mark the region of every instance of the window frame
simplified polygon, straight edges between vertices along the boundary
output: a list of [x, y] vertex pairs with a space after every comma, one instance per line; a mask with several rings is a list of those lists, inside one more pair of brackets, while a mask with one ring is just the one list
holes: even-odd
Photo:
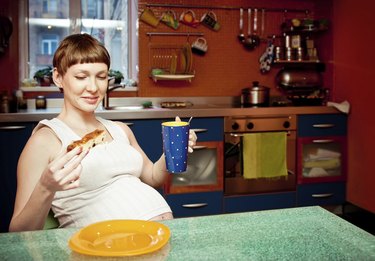
[[[138, 82], [138, 0], [127, 0], [128, 8], [128, 24], [127, 22], [128, 38], [127, 44], [128, 46], [128, 74], [129, 78]], [[29, 35], [28, 28], [29, 24], [28, 9], [28, 0], [19, 0], [19, 68], [20, 82], [24, 79], [31, 79], [33, 75], [29, 75], [30, 68], [29, 59]], [[69, 0], [70, 28], [71, 34], [80, 33], [81, 25], [81, 1]]]

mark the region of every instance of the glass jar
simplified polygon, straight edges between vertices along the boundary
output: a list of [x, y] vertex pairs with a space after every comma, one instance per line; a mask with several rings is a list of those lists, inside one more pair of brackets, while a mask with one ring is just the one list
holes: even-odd
[[47, 107], [47, 101], [45, 96], [37, 96], [35, 100], [35, 105], [36, 109], [46, 109]]

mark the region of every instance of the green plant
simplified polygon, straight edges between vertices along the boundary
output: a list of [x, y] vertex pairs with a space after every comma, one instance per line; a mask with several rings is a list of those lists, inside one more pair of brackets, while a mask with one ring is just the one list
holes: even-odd
[[49, 67], [44, 68], [39, 70], [35, 72], [34, 77], [34, 79], [40, 84], [38, 85], [45, 86], [49, 86], [52, 82], [52, 67], [49, 66]]
[[47, 77], [52, 77], [52, 67], [49, 67], [41, 69], [37, 71], [36, 71], [34, 75], [34, 79], [42, 78]]
[[108, 76], [111, 78], [114, 78], [115, 79], [115, 83], [120, 83], [123, 78], [124, 80], [124, 78], [123, 74], [119, 71], [118, 70], [114, 70], [110, 69], [109, 72]]

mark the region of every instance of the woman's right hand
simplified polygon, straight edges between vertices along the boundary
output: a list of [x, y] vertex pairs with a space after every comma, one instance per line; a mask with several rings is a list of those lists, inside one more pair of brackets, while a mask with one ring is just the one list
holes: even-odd
[[57, 156], [54, 160], [50, 162], [42, 174], [40, 180], [41, 185], [49, 190], [53, 192], [72, 189], [79, 186], [79, 180], [82, 169], [81, 162], [87, 154], [88, 154], [89, 150], [82, 152], [82, 148], [77, 147], [69, 152], [63, 152]]

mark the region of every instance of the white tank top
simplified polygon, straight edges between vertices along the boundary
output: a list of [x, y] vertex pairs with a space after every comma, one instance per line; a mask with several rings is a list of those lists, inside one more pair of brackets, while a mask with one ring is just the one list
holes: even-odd
[[[95, 222], [113, 219], [134, 219], [147, 220], [167, 212], [171, 212], [170, 208], [163, 197], [152, 187], [142, 182], [139, 178], [141, 174], [143, 160], [141, 154], [130, 145], [128, 138], [123, 130], [114, 122], [100, 118], [97, 118], [105, 127], [113, 138], [111, 142], [98, 145], [93, 149], [89, 153], [82, 162], [83, 167], [80, 178], [80, 186], [74, 189], [56, 192], [55, 196], [52, 203], [52, 209], [59, 221], [61, 227], [82, 227]], [[42, 120], [33, 132], [45, 125], [51, 128], [62, 142], [62, 149], [66, 148], [68, 144], [81, 138], [61, 120], [55, 118], [51, 120]]]

